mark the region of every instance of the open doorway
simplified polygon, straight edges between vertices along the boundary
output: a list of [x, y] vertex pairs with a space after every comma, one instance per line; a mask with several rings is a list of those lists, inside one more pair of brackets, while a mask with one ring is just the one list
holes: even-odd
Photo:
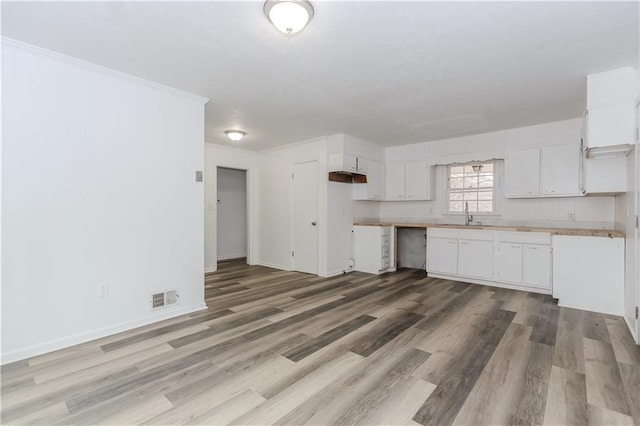
[[248, 223], [247, 194], [247, 171], [243, 170], [221, 167], [217, 167], [217, 261], [227, 261], [232, 259], [241, 260], [246, 264], [247, 252], [247, 227]]

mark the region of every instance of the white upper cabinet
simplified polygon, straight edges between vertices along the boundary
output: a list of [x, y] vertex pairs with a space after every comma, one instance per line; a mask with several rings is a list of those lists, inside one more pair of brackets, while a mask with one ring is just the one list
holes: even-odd
[[433, 199], [434, 173], [434, 168], [428, 165], [426, 161], [414, 161], [405, 163], [405, 195], [407, 200], [429, 200]]
[[527, 149], [508, 151], [505, 158], [505, 181], [506, 186], [505, 191], [507, 198], [533, 197], [539, 195], [540, 189], [540, 148], [533, 148]]
[[384, 178], [384, 164], [376, 161], [367, 161], [368, 168], [367, 173], [367, 184], [353, 184], [353, 199], [358, 200], [382, 200], [384, 197], [384, 187], [385, 183]]
[[587, 148], [608, 147], [622, 145], [633, 144], [635, 139], [635, 102], [627, 102], [621, 104], [589, 109], [585, 117], [587, 130], [586, 135]]
[[587, 109], [629, 102], [634, 102], [638, 92], [638, 82], [637, 71], [631, 67], [624, 67], [587, 76]]
[[386, 200], [431, 200], [434, 196], [435, 168], [431, 166], [425, 161], [413, 161], [404, 163], [390, 163], [386, 165]]
[[580, 188], [580, 151], [578, 146], [570, 145], [560, 145], [554, 146], [542, 147], [541, 191], [542, 195], [547, 196], [572, 196], [581, 195]]
[[385, 181], [386, 183], [386, 199], [391, 200], [405, 200], [405, 163], [390, 163], [386, 165]]
[[328, 137], [328, 151], [329, 153], [328, 164], [330, 172], [348, 172], [366, 175], [368, 170], [368, 159], [375, 160], [377, 157], [377, 145], [356, 138], [346, 134], [336, 134]]
[[334, 171], [352, 172], [354, 173], [358, 172], [357, 157], [347, 153], [341, 152], [339, 153], [333, 153], [329, 155], [329, 171], [333, 172]]
[[633, 144], [636, 138], [635, 107], [638, 94], [638, 80], [637, 71], [631, 67], [625, 67], [587, 76], [587, 104], [585, 144], [587, 151], [587, 157], [618, 155], [627, 155], [628, 149], [623, 146]]
[[569, 145], [547, 146], [540, 148], [536, 148], [508, 151], [505, 157], [505, 197], [510, 198], [556, 197], [563, 196], [581, 196], [580, 185], [580, 150], [578, 146], [569, 143]]

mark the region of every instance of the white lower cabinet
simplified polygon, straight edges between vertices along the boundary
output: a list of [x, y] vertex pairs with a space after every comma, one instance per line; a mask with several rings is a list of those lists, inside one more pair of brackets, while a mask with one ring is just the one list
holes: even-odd
[[523, 263], [522, 244], [510, 242], [499, 242], [496, 255], [496, 281], [514, 284], [522, 284], [523, 268]]
[[553, 296], [558, 299], [558, 305], [563, 306], [621, 316], [625, 314], [625, 238], [616, 238], [577, 236], [553, 236]]
[[459, 230], [458, 251], [458, 275], [472, 278], [476, 278], [486, 280], [493, 280], [494, 247], [494, 232], [481, 230], [473, 231]]
[[458, 231], [454, 229], [432, 228], [427, 228], [427, 241], [426, 268], [427, 272], [433, 272], [451, 275], [457, 275], [458, 257]]
[[432, 272], [438, 272], [446, 274], [457, 274], [457, 258], [458, 254], [457, 239], [432, 237], [433, 238], [427, 238], [427, 271]]
[[525, 244], [523, 252], [523, 271], [522, 284], [528, 286], [537, 287], [551, 290], [551, 245], [535, 245]]
[[460, 230], [441, 228], [428, 228], [427, 233], [427, 272], [436, 275], [443, 275], [456, 279], [484, 284], [503, 286], [547, 293], [551, 293], [551, 237], [549, 233], [516, 232], [481, 230]]
[[392, 270], [394, 261], [392, 263], [394, 245], [392, 241], [392, 226], [354, 226], [354, 270], [374, 274], [378, 274]]

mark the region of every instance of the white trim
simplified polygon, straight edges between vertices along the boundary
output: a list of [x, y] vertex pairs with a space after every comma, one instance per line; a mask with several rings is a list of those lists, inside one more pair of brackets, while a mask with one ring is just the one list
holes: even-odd
[[635, 324], [631, 324], [628, 319], [626, 315], [624, 315], [622, 316], [636, 344], [640, 344], [640, 342], [637, 335], [636, 336]]
[[262, 261], [256, 261], [255, 264], [256, 265], [286, 271], [291, 271], [293, 270], [285, 266], [271, 263]]
[[105, 74], [141, 85], [185, 98], [204, 104], [209, 103], [209, 98], [204, 97], [184, 91], [129, 74], [118, 71], [99, 65], [66, 55], [37, 46], [3, 36], [2, 41], [3, 48], [8, 46], [22, 49], [26, 51], [53, 59], [66, 64], [70, 64], [81, 67], [88, 70]]
[[345, 269], [340, 269], [338, 270], [337, 270], [329, 272], [328, 271], [326, 275], [320, 275], [318, 276], [329, 278], [341, 275], [346, 274], [353, 272], [353, 270]]
[[217, 271], [217, 267], [207, 267], [209, 268], [205, 268], [204, 272], [206, 273], [204, 274], [208, 273], [212, 273]]
[[[316, 137], [309, 139], [305, 140], [284, 145], [280, 145], [275, 147], [267, 148], [263, 150], [255, 151], [261, 153], [268, 153], [281, 150], [290, 148], [311, 143], [319, 143], [327, 140], [328, 136], [324, 135], [322, 136]], [[306, 160], [301, 162], [307, 162]], [[308, 161], [313, 161], [312, 159]]]
[[114, 326], [110, 326], [64, 338], [24, 348], [11, 352], [2, 355], [0, 362], [2, 365], [51, 352], [98, 339], [168, 319], [207, 309], [207, 305], [203, 303], [195, 306], [179, 309], [164, 310], [155, 315], [151, 315], [141, 319], [121, 323]]
[[246, 258], [247, 256], [246, 252], [245, 254], [237, 254], [220, 257], [217, 258], [217, 261], [222, 261], [235, 259]]
[[463, 277], [455, 275], [439, 274], [438, 273], [426, 272], [429, 277], [451, 280], [459, 282], [464, 282], [474, 284], [484, 285], [492, 287], [497, 287], [523, 291], [535, 293], [551, 295], [553, 290], [547, 289], [506, 283]]

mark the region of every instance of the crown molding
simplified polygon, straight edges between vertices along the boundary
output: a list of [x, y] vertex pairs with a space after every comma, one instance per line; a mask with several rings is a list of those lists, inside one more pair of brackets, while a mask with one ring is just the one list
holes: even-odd
[[17, 48], [67, 64], [74, 65], [91, 71], [100, 73], [135, 83], [150, 88], [158, 90], [185, 98], [204, 104], [208, 102], [208, 98], [197, 95], [158, 83], [139, 77], [79, 59], [53, 51], [10, 38], [2, 36], [2, 48], [11, 47]]

